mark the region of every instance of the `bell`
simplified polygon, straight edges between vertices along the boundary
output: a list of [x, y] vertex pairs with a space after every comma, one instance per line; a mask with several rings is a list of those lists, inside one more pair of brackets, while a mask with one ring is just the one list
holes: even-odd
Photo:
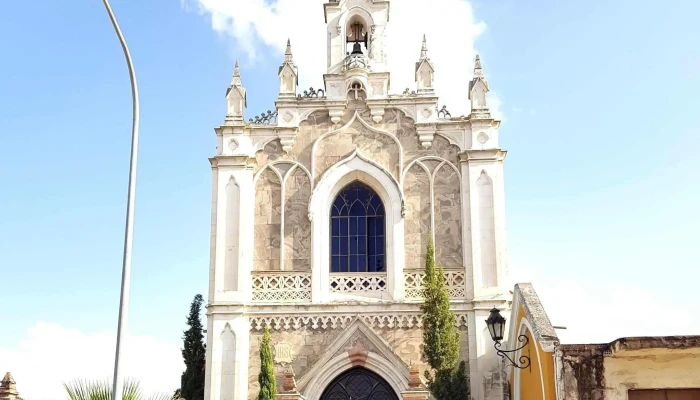
[[360, 55], [363, 54], [361, 48], [361, 46], [359, 42], [355, 42], [353, 46], [353, 50], [351, 54], [353, 55], [360, 54]]

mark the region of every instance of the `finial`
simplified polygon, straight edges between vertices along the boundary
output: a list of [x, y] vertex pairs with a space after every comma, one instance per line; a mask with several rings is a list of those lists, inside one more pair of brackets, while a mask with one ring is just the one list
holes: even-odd
[[229, 86], [238, 86], [242, 85], [240, 74], [239, 62], [238, 59], [236, 59], [233, 76], [232, 75], [231, 85]]
[[291, 62], [292, 60], [292, 54], [290, 38], [289, 40], [288, 38], [285, 53], [285, 61], [287, 62]]
[[424, 33], [423, 37], [421, 51], [420, 59], [422, 60], [427, 58], [427, 47], [426, 36]]
[[417, 389], [421, 388], [422, 384], [420, 377], [420, 370], [418, 365], [412, 363], [410, 368], [409, 379], [409, 388], [416, 390]]
[[5, 398], [9, 399], [17, 397], [18, 393], [16, 389], [16, 383], [11, 374], [8, 371], [0, 383], [0, 398]]
[[483, 73], [480, 58], [479, 54], [477, 52], [475, 59], [474, 76], [483, 76]]
[[284, 373], [283, 390], [286, 392], [296, 392], [297, 388], [296, 386], [295, 375], [293, 369], [291, 365], [289, 365], [286, 369]]

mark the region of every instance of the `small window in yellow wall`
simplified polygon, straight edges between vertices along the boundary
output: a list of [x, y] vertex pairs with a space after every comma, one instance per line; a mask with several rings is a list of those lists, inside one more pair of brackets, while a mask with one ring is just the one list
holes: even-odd
[[628, 391], [628, 399], [631, 400], [700, 400], [700, 388], [696, 388], [692, 389], [654, 389], [632, 390]]

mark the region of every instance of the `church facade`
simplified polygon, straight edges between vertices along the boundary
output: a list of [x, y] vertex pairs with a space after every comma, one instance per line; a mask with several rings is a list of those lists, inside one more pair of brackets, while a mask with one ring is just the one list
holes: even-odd
[[436, 263], [443, 268], [461, 339], [460, 357], [468, 362], [472, 396], [476, 400], [502, 398], [502, 369], [494, 355], [485, 320], [494, 306], [508, 317], [510, 302], [506, 286], [507, 268], [503, 167], [506, 152], [499, 147], [499, 121], [491, 117], [487, 100], [488, 85], [478, 55], [464, 101], [472, 103], [469, 116], [453, 117], [440, 106], [433, 84], [437, 66], [430, 61], [425, 37], [415, 64], [416, 89], [391, 95], [385, 40], [389, 25], [389, 0], [338, 0], [324, 4], [328, 43], [324, 89], [297, 90], [298, 69], [289, 42], [279, 72], [279, 94], [273, 111], [245, 120], [246, 92], [237, 64], [226, 95], [227, 111], [223, 125], [216, 128], [217, 154], [210, 159], [213, 175], [210, 273], [207, 314], [206, 400], [244, 400], [258, 397], [259, 347], [264, 326], [270, 327], [278, 390], [283, 396], [313, 400], [426, 398], [421, 379], [426, 366], [422, 357], [421, 299], [424, 262], [428, 238], [434, 238]]

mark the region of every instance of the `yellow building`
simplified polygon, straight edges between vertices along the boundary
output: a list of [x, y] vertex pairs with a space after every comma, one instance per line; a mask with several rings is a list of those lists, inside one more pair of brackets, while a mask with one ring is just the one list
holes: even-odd
[[[637, 337], [623, 338], [604, 344], [561, 344], [532, 285], [527, 283], [515, 285], [511, 318], [507, 340], [502, 346], [503, 350], [521, 349], [512, 353], [506, 353], [520, 368], [508, 367], [511, 400], [700, 400], [700, 336]], [[506, 359], [506, 365], [511, 363]]]

